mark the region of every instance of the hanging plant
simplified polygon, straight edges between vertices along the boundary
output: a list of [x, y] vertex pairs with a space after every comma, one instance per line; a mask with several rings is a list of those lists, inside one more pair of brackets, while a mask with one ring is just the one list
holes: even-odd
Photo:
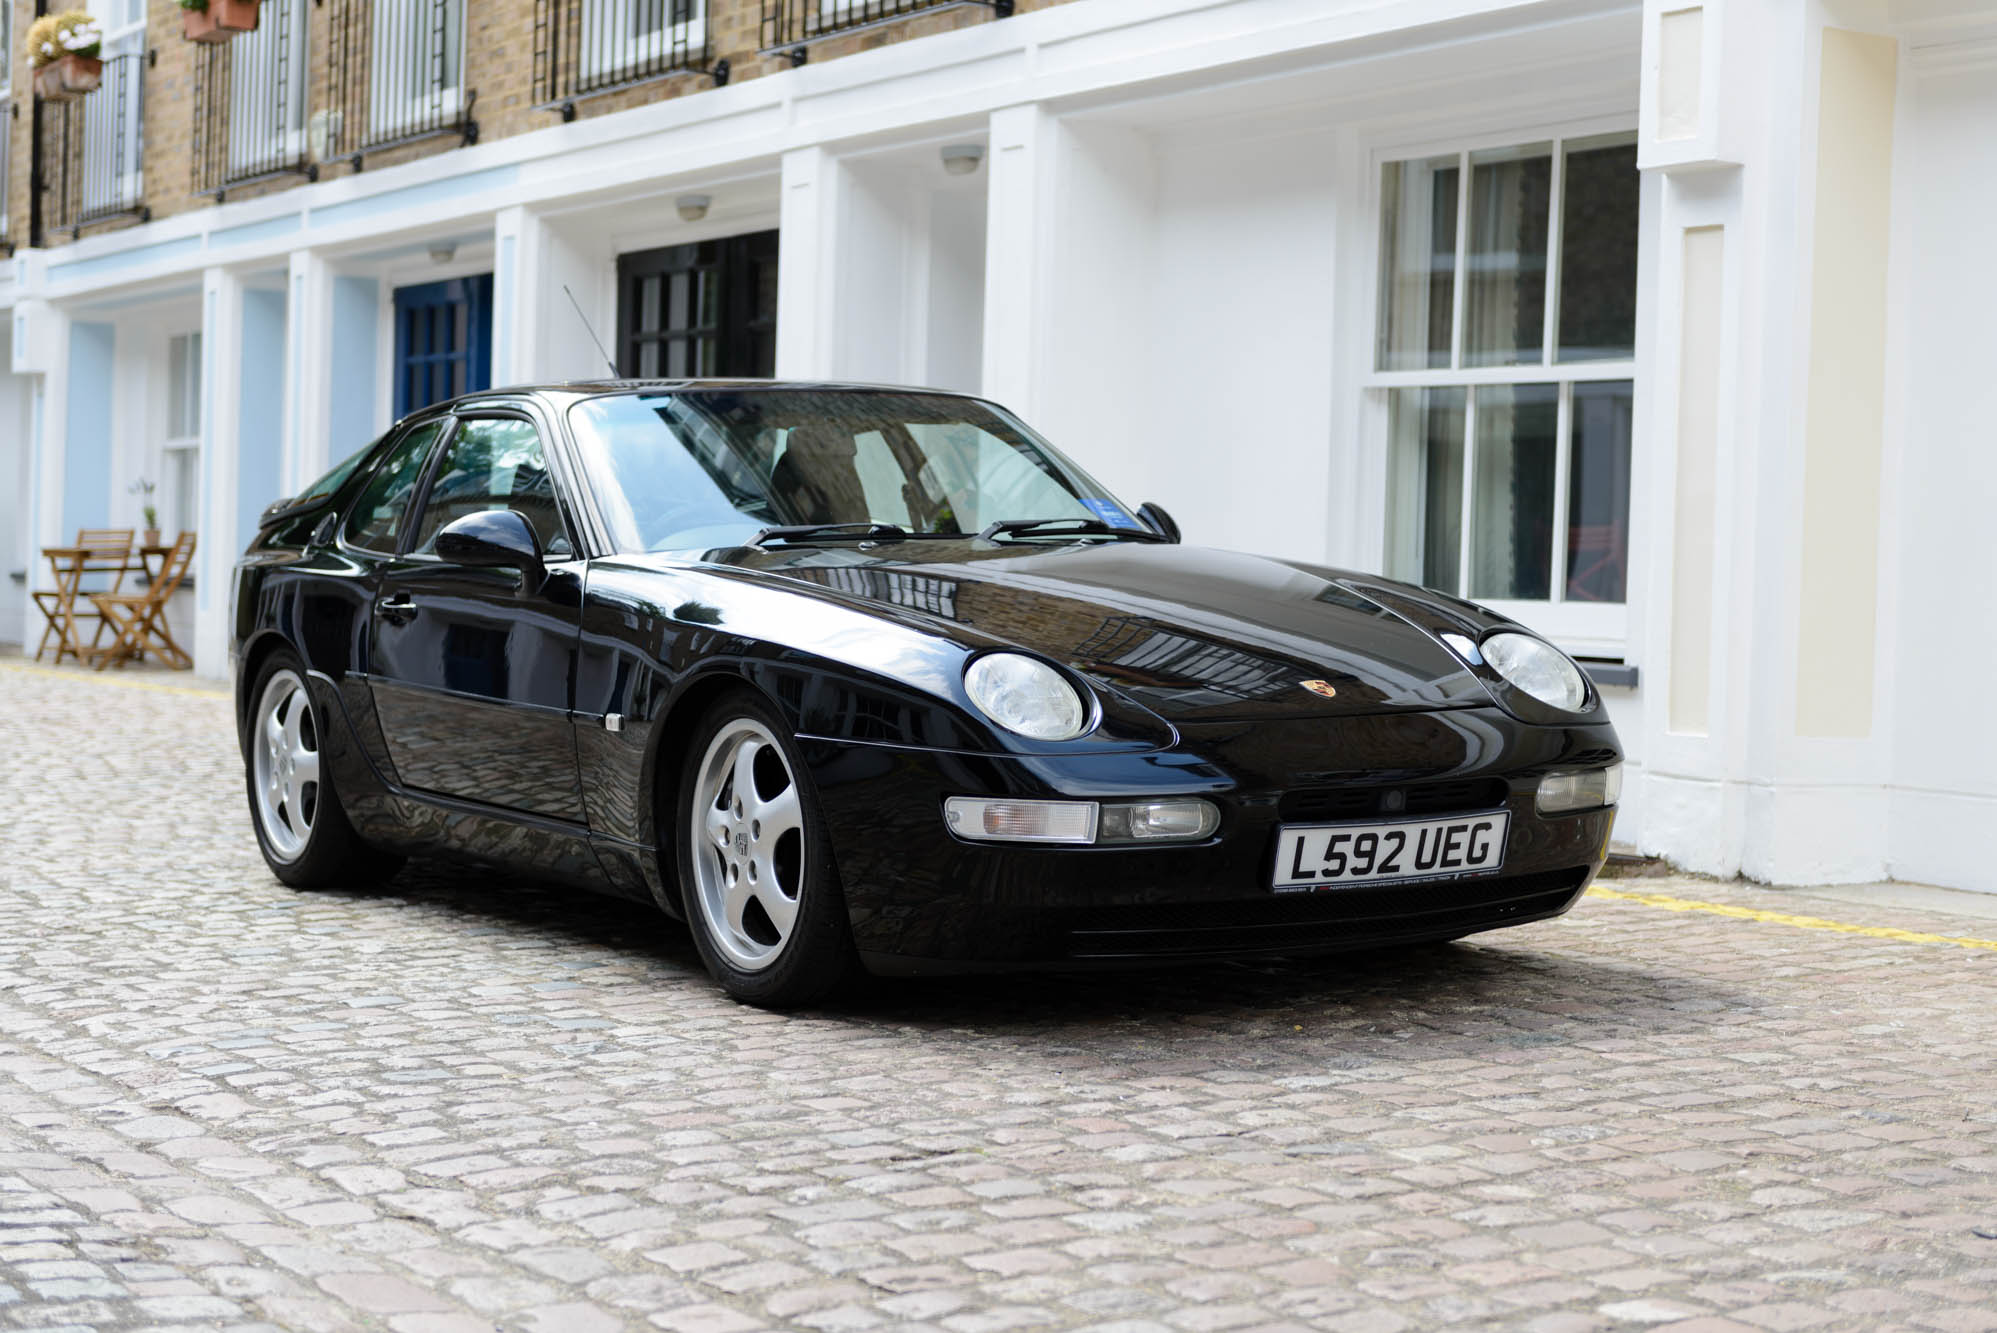
[[37, 95], [49, 101], [71, 101], [96, 90], [101, 81], [102, 63], [99, 58], [102, 42], [102, 25], [85, 11], [73, 10], [37, 18], [26, 34], [26, 53], [33, 69]]
[[259, 15], [259, 0], [178, 0], [182, 13], [184, 39], [205, 44], [218, 44], [226, 42], [241, 34], [256, 31]]

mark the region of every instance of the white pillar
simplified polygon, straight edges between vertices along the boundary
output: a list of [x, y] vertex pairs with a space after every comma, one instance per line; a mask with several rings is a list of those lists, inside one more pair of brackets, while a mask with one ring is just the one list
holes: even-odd
[[[17, 303], [12, 313], [12, 361], [14, 371], [29, 378], [29, 489], [21, 508], [22, 547], [29, 590], [53, 586], [40, 549], [73, 540], [75, 533], [61, 533], [64, 477], [65, 412], [68, 380], [69, 321], [62, 309], [36, 299]], [[33, 653], [47, 624], [29, 596], [24, 599], [20, 638], [25, 652]]]
[[1885, 877], [1891, 738], [1883, 704], [1887, 659], [1875, 612], [1880, 573], [1887, 338], [1886, 295], [1896, 44], [1859, 26], [1870, 16], [1818, 4], [1772, 7], [1647, 1], [1639, 164], [1662, 188], [1647, 241], [1657, 277], [1645, 314], [1649, 347], [1633, 515], [1649, 568], [1641, 633], [1645, 691], [1641, 846], [1690, 868], [1784, 883], [1855, 882]]
[[1052, 213], [1054, 134], [1053, 117], [1036, 105], [1003, 108], [990, 116], [982, 390], [985, 395], [1021, 413], [1030, 423], [1036, 421], [1039, 342], [1048, 311], [1048, 219]]
[[330, 424], [332, 409], [332, 270], [322, 256], [306, 249], [289, 256], [286, 348], [288, 357], [284, 409], [284, 448], [281, 475], [284, 494], [293, 495], [331, 466]]
[[832, 322], [836, 267], [833, 248], [836, 238], [840, 168], [835, 156], [822, 147], [792, 150], [782, 158], [776, 376], [789, 379], [821, 379], [835, 374]]
[[495, 218], [494, 295], [491, 359], [491, 380], [494, 387], [533, 382], [534, 376], [534, 330], [542, 325], [541, 292], [535, 277], [540, 270], [542, 242], [545, 228], [538, 216], [522, 205], [499, 210]]
[[228, 677], [230, 586], [235, 561], [243, 542], [237, 530], [240, 430], [243, 285], [239, 277], [224, 268], [204, 270], [202, 297], [202, 437], [200, 467], [201, 512], [197, 561], [195, 671], [215, 680]]

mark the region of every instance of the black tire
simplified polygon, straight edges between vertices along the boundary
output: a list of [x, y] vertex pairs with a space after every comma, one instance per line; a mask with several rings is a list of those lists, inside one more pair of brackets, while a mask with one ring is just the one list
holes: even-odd
[[[859, 971], [846, 907], [821, 809], [791, 732], [778, 713], [753, 691], [741, 688], [716, 700], [693, 732], [683, 756], [671, 831], [684, 914], [703, 962], [723, 991], [740, 1002], [771, 1009], [799, 1008], [822, 1001], [846, 985]], [[788, 827], [765, 846], [751, 839], [733, 859], [713, 841], [694, 837], [696, 805], [712, 838], [711, 818], [738, 825], [742, 838], [761, 839], [762, 827], [753, 817], [759, 809], [778, 810], [784, 794], [761, 747], [776, 749], [796, 794], [798, 821], [792, 847]], [[718, 746], [739, 747], [739, 743], [753, 744], [754, 785], [769, 781], [770, 804], [755, 801], [738, 809], [732, 784], [705, 798], [711, 762], [735, 768]], [[731, 889], [755, 878], [755, 866], [763, 870], [738, 931], [725, 920]], [[781, 901], [795, 905], [787, 932], [763, 906]], [[744, 958], [759, 948], [768, 951], [762, 958]]]
[[[326, 734], [324, 719], [310, 692], [303, 663], [288, 649], [272, 653], [259, 670], [250, 690], [245, 772], [248, 804], [259, 847], [273, 874], [282, 882], [296, 888], [374, 888], [398, 871], [405, 858], [370, 847], [354, 832], [338, 796], [319, 738]], [[295, 770], [283, 768], [281, 750], [291, 753], [294, 761], [309, 750], [317, 776], [280, 793], [283, 782], [266, 787], [271, 775], [286, 776]], [[276, 743], [265, 732], [274, 710], [280, 732], [295, 733], [300, 743], [296, 748]], [[295, 820], [290, 817], [293, 799], [300, 807]]]

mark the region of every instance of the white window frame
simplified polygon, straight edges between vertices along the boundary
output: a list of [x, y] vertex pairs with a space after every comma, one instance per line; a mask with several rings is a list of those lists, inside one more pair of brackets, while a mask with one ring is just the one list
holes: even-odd
[[[262, 162], [270, 160], [286, 166], [303, 155], [306, 143], [308, 107], [310, 6], [305, 0], [266, 0], [257, 31], [234, 38], [230, 50], [228, 176], [234, 180], [253, 171]], [[276, 43], [280, 24], [275, 10], [288, 4], [294, 7], [287, 35], [291, 49], [277, 53], [274, 61], [290, 63], [287, 84], [289, 106], [278, 109], [278, 124], [262, 125], [264, 107], [242, 107], [238, 102], [239, 76], [247, 60], [266, 43]]]
[[[635, 21], [637, 6], [647, 0], [583, 0], [578, 73], [583, 80], [593, 82], [616, 77], [649, 64], [647, 52], [655, 45], [664, 53], [683, 45], [691, 53], [704, 49], [707, 0], [693, 0], [691, 18], [682, 24], [670, 20], [638, 37], [604, 39], [602, 35], [607, 24], [612, 35], [627, 32]], [[676, 0], [656, 0], [669, 16]]]
[[[160, 419], [169, 433], [178, 424], [192, 431], [166, 435], [159, 443], [158, 464], [152, 475], [157, 479], [162, 538], [170, 542], [179, 531], [198, 531], [201, 502], [200, 450], [202, 431], [202, 364], [201, 329], [190, 329], [168, 334], [164, 344], [162, 379], [166, 386], [166, 397], [160, 408]], [[183, 338], [191, 339], [182, 388], [187, 420], [176, 424], [171, 410], [174, 343]], [[183, 499], [168, 488], [176, 466], [184, 461], [189, 466], [192, 484], [184, 502], [191, 512], [181, 512]]]
[[[1573, 385], [1579, 383], [1628, 380], [1638, 396], [1644, 391], [1636, 360], [1557, 361], [1565, 141], [1637, 131], [1634, 113], [1438, 140], [1375, 145], [1370, 155], [1365, 216], [1369, 230], [1368, 296], [1373, 336], [1366, 340], [1363, 387], [1367, 401], [1368, 441], [1383, 460], [1392, 446], [1388, 404], [1391, 389], [1555, 384], [1558, 392], [1550, 600], [1519, 600], [1476, 597], [1471, 580], [1476, 467], [1475, 394], [1466, 394], [1458, 575], [1460, 594], [1539, 631], [1578, 655], [1621, 659], [1625, 656], [1629, 622], [1628, 605], [1565, 601]], [[1497, 367], [1463, 367], [1468, 282], [1466, 278], [1472, 153], [1543, 142], [1551, 143], [1553, 152], [1547, 241], [1548, 271], [1540, 361]], [[1390, 163], [1455, 156], [1458, 164], [1456, 260], [1453, 272], [1451, 366], [1385, 371], [1378, 368], [1381, 268], [1384, 257], [1382, 230], [1385, 167]], [[1386, 560], [1392, 517], [1387, 511], [1390, 465], [1380, 468], [1381, 560]], [[1633, 570], [1626, 581], [1625, 598], [1636, 584]]]
[[396, 77], [411, 72], [396, 56], [396, 44], [418, 36], [423, 48], [416, 57], [428, 68], [438, 58], [434, 31], [425, 23], [437, 0], [375, 0], [370, 33], [368, 129], [370, 143], [405, 135], [435, 115], [447, 124], [458, 116], [463, 106], [465, 72], [467, 0], [447, 0], [457, 13], [454, 24], [457, 47], [454, 82], [432, 92], [411, 93]]

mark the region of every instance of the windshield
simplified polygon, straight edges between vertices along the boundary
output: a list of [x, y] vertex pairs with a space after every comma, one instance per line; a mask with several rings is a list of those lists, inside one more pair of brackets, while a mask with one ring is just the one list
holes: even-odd
[[585, 400], [570, 409], [570, 420], [618, 550], [634, 551], [708, 549], [746, 544], [766, 528], [826, 524], [891, 524], [918, 535], [975, 535], [997, 520], [1083, 520], [1140, 531], [1143, 526], [1101, 487], [1012, 418], [985, 403], [938, 393], [813, 389], [744, 389], [607, 396]]

